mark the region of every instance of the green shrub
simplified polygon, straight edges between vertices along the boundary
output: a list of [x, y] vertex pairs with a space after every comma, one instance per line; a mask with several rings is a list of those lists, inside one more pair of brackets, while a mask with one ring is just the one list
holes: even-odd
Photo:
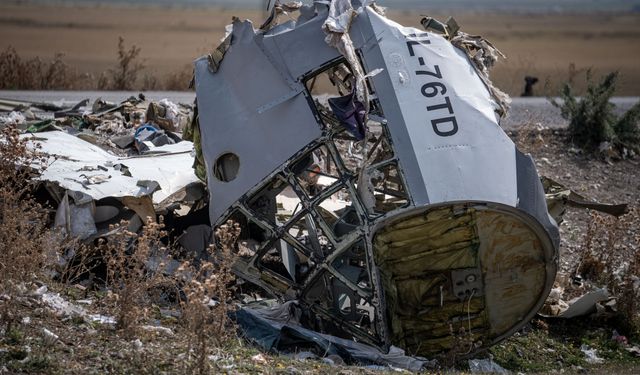
[[602, 142], [609, 142], [616, 151], [621, 152], [625, 149], [632, 150], [636, 153], [640, 153], [640, 128], [637, 123], [640, 118], [640, 101], [622, 116], [615, 115], [615, 106], [610, 100], [614, 93], [618, 76], [617, 72], [609, 73], [597, 84], [593, 82], [591, 70], [586, 72], [587, 92], [580, 98], [575, 95], [570, 84], [566, 82], [560, 94], [561, 102], [550, 98], [550, 102], [556, 107], [560, 108], [563, 118], [569, 121], [569, 134], [572, 142], [583, 149], [590, 151], [596, 150]]

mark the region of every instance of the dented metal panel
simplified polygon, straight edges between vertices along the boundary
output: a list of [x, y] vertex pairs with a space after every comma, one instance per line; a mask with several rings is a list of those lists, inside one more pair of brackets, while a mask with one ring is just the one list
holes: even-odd
[[238, 176], [232, 181], [220, 181], [214, 178], [208, 178], [208, 186], [214, 203], [211, 207], [211, 219], [214, 223], [230, 205], [308, 143], [320, 136], [320, 129], [307, 103], [301, 83], [292, 88], [285, 80], [280, 70], [273, 66], [259, 46], [251, 23], [247, 21], [233, 24], [232, 43], [224, 58], [219, 72], [215, 74], [209, 72], [207, 59], [203, 58], [196, 61], [196, 84], [203, 152], [209, 177], [217, 159], [226, 152], [236, 154], [240, 164]]
[[[421, 204], [473, 199], [515, 205], [517, 200], [516, 183], [515, 146], [498, 125], [495, 112], [495, 105], [485, 86], [476, 73], [469, 69], [468, 57], [441, 36], [411, 28], [405, 28], [382, 17], [371, 10], [366, 10], [373, 30], [378, 39], [380, 51], [384, 59], [386, 71], [393, 85], [393, 91], [383, 91], [379, 94], [383, 104], [394, 99], [398, 103], [404, 120], [402, 124], [390, 124], [391, 131], [398, 126], [406, 128], [410, 147], [397, 149], [402, 159], [403, 154], [414, 154], [418, 161], [418, 169], [404, 170], [410, 182], [413, 173], [420, 173], [422, 177], [415, 182], [426, 188], [427, 199], [420, 199], [414, 194], [415, 204]], [[371, 79], [375, 85], [377, 77]], [[409, 191], [414, 189], [409, 183]]]
[[[67, 133], [58, 131], [52, 131], [20, 136], [31, 141], [33, 146], [39, 145], [39, 151], [47, 155], [50, 163], [38, 179], [45, 181], [53, 181], [64, 189], [80, 192], [96, 200], [108, 197], [133, 197], [152, 196], [154, 204], [161, 204], [168, 198], [189, 184], [199, 181], [189, 167], [194, 162], [191, 153], [193, 143], [186, 141], [156, 148], [156, 154], [131, 157], [119, 157], [111, 154], [99, 147]], [[118, 168], [119, 165], [124, 165], [128, 173]]]

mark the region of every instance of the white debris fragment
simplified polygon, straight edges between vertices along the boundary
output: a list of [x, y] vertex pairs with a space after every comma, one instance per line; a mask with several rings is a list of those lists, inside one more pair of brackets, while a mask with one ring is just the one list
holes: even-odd
[[[62, 188], [72, 191], [81, 191], [95, 200], [110, 197], [119, 198], [129, 196], [139, 197], [152, 194], [153, 203], [159, 204], [189, 184], [199, 181], [192, 168], [193, 160], [190, 154], [194, 144], [187, 141], [155, 147], [154, 152], [163, 153], [132, 158], [121, 158], [110, 153], [97, 146], [65, 132], [51, 131], [38, 133], [37, 141], [29, 134], [21, 135], [21, 139], [28, 139], [30, 148], [40, 147], [39, 151], [50, 156], [54, 160], [38, 179], [54, 182]], [[102, 166], [110, 171], [101, 175], [85, 177], [86, 173], [79, 170], [89, 164]], [[123, 174], [114, 169], [108, 169], [119, 164], [124, 164], [128, 167], [131, 177]], [[155, 181], [160, 190], [154, 190], [140, 183], [146, 181]]]
[[597, 349], [591, 348], [588, 345], [584, 344], [580, 347], [580, 349], [585, 355], [585, 359], [587, 363], [592, 364], [599, 364], [604, 363], [604, 359], [600, 357], [598, 357], [597, 353]]
[[556, 287], [558, 288], [553, 288], [550, 292], [547, 301], [550, 303], [559, 303], [562, 298], [563, 292], [564, 294], [564, 289], [560, 287]]
[[58, 341], [59, 337], [59, 336], [49, 330], [45, 328], [42, 329], [42, 330], [44, 338], [45, 344], [51, 345], [56, 343]]
[[66, 300], [57, 293], [48, 293], [45, 285], [36, 291], [35, 295], [40, 297], [42, 301], [48, 308], [52, 310], [55, 315], [62, 318], [73, 318], [78, 317], [86, 319], [102, 324], [115, 324], [116, 322], [114, 317], [97, 314], [88, 314], [85, 309]]
[[625, 350], [636, 357], [640, 357], [640, 347], [636, 346], [632, 346], [634, 347], [625, 348]]
[[71, 317], [84, 316], [86, 315], [86, 311], [82, 308], [78, 306], [74, 305], [69, 302], [65, 300], [57, 293], [56, 294], [50, 293], [44, 293], [41, 297], [43, 303], [47, 305], [57, 316], [65, 318]]
[[11, 112], [7, 115], [0, 116], [0, 124], [7, 125], [12, 124], [17, 125], [21, 125], [25, 123], [26, 122], [26, 118], [25, 117], [21, 112], [20, 112], [15, 111]]
[[491, 359], [473, 359], [468, 361], [469, 367], [471, 373], [486, 373], [505, 374], [509, 374], [509, 371], [508, 371], [496, 363]]
[[266, 358], [262, 355], [264, 354], [260, 353], [250, 358], [256, 363], [261, 364], [265, 364], [267, 363]]
[[168, 336], [173, 336], [174, 332], [169, 328], [160, 326], [155, 326], [145, 325], [141, 327], [142, 329], [151, 332], [160, 333], [164, 334]]
[[133, 341], [133, 345], [136, 351], [141, 351], [143, 348], [143, 344], [140, 339], [137, 339]]
[[86, 316], [92, 321], [95, 322], [102, 324], [112, 324], [110, 325], [116, 324], [116, 320], [114, 317], [97, 314], [91, 314]]
[[600, 302], [607, 300], [610, 296], [606, 289], [597, 289], [572, 300], [568, 302], [569, 308], [559, 315], [560, 317], [567, 318], [571, 318], [586, 315], [596, 310], [596, 305]]
[[180, 113], [178, 106], [174, 103], [165, 98], [165, 99], [160, 100], [159, 104], [165, 107], [166, 111], [165, 118], [166, 118], [170, 120], [175, 124], [179, 124], [179, 120], [178, 115], [179, 117]]

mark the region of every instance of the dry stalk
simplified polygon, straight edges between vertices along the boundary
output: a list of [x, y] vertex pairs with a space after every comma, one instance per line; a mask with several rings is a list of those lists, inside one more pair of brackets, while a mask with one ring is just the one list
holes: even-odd
[[479, 346], [478, 343], [474, 342], [473, 334], [465, 329], [462, 325], [456, 330], [450, 323], [450, 335], [453, 337], [454, 343], [449, 351], [443, 354], [440, 359], [442, 363], [445, 367], [454, 367], [459, 360], [463, 359], [467, 356]]
[[99, 80], [98, 87], [100, 89], [127, 90], [131, 90], [137, 87], [137, 83], [139, 76], [145, 68], [145, 64], [138, 59], [142, 49], [134, 45], [127, 49], [123, 37], [119, 37], [117, 54], [118, 56], [117, 63], [115, 67], [102, 74]]
[[28, 141], [19, 137], [19, 131], [10, 125], [0, 130], [0, 300], [0, 319], [6, 326], [6, 332], [10, 331], [11, 325], [15, 318], [13, 310], [16, 298], [31, 289], [33, 282], [41, 279], [44, 275], [43, 271], [48, 259], [56, 249], [56, 238], [53, 232], [48, 229], [46, 212], [30, 193], [36, 184], [35, 177], [45, 168], [46, 159], [36, 151], [27, 148]]
[[587, 233], [582, 246], [582, 258], [575, 272], [585, 278], [599, 285], [606, 286], [610, 293], [617, 298], [617, 309], [628, 324], [631, 333], [640, 334], [640, 207], [633, 207], [629, 213], [619, 218], [592, 212]]
[[229, 312], [233, 310], [234, 306], [230, 301], [232, 294], [232, 284], [235, 278], [231, 270], [234, 260], [233, 251], [240, 233], [240, 226], [236, 223], [228, 222], [216, 231], [219, 247], [209, 246], [209, 254], [212, 260], [203, 262], [198, 267], [188, 262], [183, 263], [179, 273], [184, 282], [183, 290], [186, 298], [181, 304], [183, 315], [183, 320], [189, 339], [188, 357], [185, 370], [189, 373], [208, 374], [211, 370], [208, 358], [210, 349], [222, 346], [235, 336], [235, 330], [229, 316]]
[[534, 153], [541, 149], [546, 143], [544, 138], [545, 132], [547, 129], [539, 123], [534, 122], [533, 120], [530, 120], [516, 130], [512, 131], [512, 138], [518, 149], [524, 153]]
[[127, 230], [127, 223], [123, 222], [112, 228], [114, 232], [107, 240], [103, 239], [99, 240], [99, 247], [107, 267], [107, 284], [111, 293], [108, 295], [107, 302], [110, 306], [116, 318], [116, 327], [129, 337], [134, 335], [139, 324], [150, 315], [152, 302], [149, 293], [156, 288], [166, 286], [169, 280], [163, 273], [165, 265], [161, 263], [158, 268], [152, 271], [147, 266], [150, 256], [156, 252], [164, 252], [164, 247], [160, 240], [165, 234], [162, 223], [157, 224], [149, 220], [140, 234], [134, 233]]

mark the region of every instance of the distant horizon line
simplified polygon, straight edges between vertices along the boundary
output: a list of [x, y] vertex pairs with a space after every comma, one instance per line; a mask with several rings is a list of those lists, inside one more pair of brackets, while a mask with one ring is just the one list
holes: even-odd
[[[377, 3], [395, 11], [418, 10], [428, 10], [433, 12], [450, 11], [461, 11], [475, 13], [596, 13], [640, 12], [640, 0], [632, 2], [625, 0], [533, 0], [526, 1], [519, 0], [378, 0]], [[21, 5], [25, 4], [42, 4], [66, 6], [76, 5], [137, 8], [144, 7], [167, 8], [218, 8], [256, 10], [264, 10], [263, 5], [267, 5], [267, 0], [183, 0], [176, 4], [175, 0], [139, 0], [134, 3], [128, 0], [8, 0], [7, 4]], [[305, 0], [306, 4], [311, 0]], [[272, 4], [276, 0], [271, 0]]]

